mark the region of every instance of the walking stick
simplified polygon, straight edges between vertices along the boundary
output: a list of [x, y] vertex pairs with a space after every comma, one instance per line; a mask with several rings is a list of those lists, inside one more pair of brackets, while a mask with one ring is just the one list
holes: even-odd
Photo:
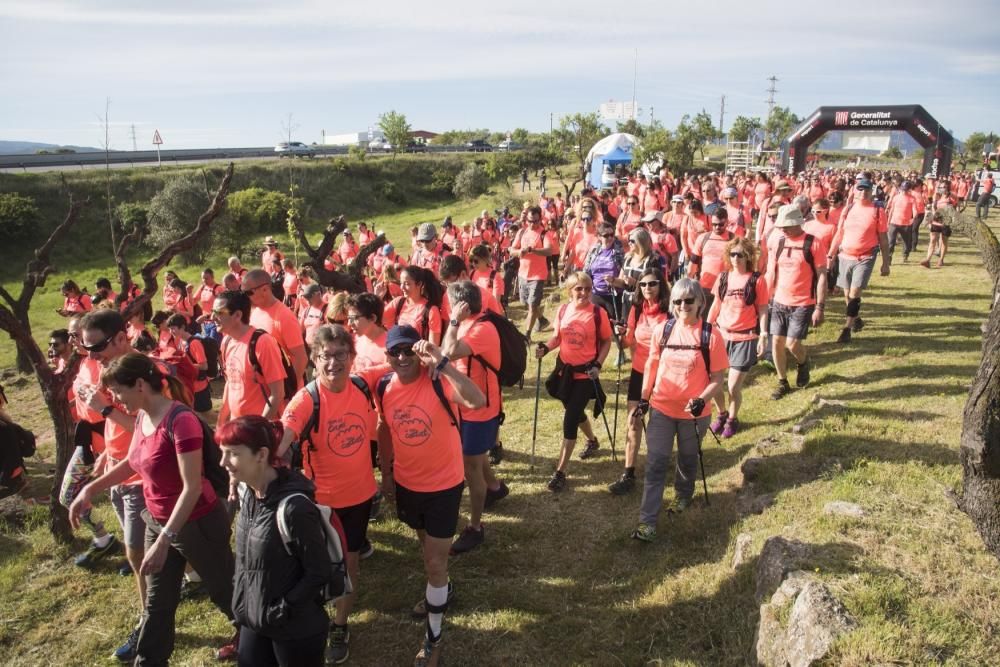
[[698, 424], [698, 417], [693, 418], [693, 423], [696, 435], [698, 447], [698, 456], [702, 479], [706, 506], [710, 506], [708, 495], [707, 484], [703, 460], [703, 455], [701, 443], [702, 438]]
[[540, 357], [537, 361], [536, 386], [534, 412], [534, 418], [531, 453], [530, 468], [534, 468], [535, 453], [537, 433], [539, 400], [540, 398], [540, 381], [542, 361]]
[[[612, 460], [617, 462], [616, 451], [616, 445], [618, 417], [620, 399], [621, 363], [617, 364], [616, 379], [615, 405], [614, 414], [614, 425], [612, 441]], [[619, 341], [619, 362], [621, 359], [621, 345]]]

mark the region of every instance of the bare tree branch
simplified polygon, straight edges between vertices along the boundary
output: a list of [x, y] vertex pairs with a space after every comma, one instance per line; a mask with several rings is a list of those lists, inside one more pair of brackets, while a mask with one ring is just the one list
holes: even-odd
[[83, 207], [89, 204], [89, 199], [78, 201], [70, 195], [70, 207], [62, 223], [56, 227], [42, 246], [35, 250], [34, 257], [27, 265], [26, 274], [18, 301], [19, 306], [25, 307], [30, 303], [36, 289], [44, 285], [47, 278], [54, 270], [51, 264], [50, 255], [53, 247], [79, 219], [79, 215]]
[[357, 293], [365, 291], [364, 269], [369, 256], [388, 241], [381, 233], [376, 239], [360, 249], [357, 256], [341, 271], [326, 269], [326, 259], [333, 253], [336, 240], [348, 226], [344, 214], [336, 218], [329, 221], [318, 248], [314, 249], [308, 243], [304, 231], [298, 221], [294, 223], [296, 235], [310, 258], [302, 265], [311, 267], [316, 274], [319, 284], [336, 290]]
[[17, 303], [6, 289], [0, 284], [0, 295], [8, 304], [10, 308], [15, 309], [17, 308]]

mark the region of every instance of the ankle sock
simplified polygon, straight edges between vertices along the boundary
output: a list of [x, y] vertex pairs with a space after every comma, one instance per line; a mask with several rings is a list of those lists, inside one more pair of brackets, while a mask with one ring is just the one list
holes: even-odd
[[95, 537], [93, 540], [93, 544], [99, 548], [105, 548], [110, 542], [113, 536], [109, 533], [103, 536], [99, 537]]

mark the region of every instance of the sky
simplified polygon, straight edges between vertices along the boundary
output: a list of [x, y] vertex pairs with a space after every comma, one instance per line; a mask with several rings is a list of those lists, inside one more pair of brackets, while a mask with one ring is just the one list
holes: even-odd
[[266, 2], [254, 0], [0, 0], [0, 139], [104, 147], [103, 117], [109, 117], [111, 149], [131, 150], [133, 125], [139, 150], [151, 149], [153, 132], [158, 128], [166, 148], [269, 146], [286, 138], [290, 117], [293, 141], [320, 142], [322, 135], [368, 130], [388, 109], [404, 113], [414, 130], [476, 129], [545, 131], [564, 114], [596, 111], [602, 101], [632, 99], [634, 82], [642, 123], [652, 116], [673, 128], [683, 115], [707, 110], [718, 124], [721, 95], [725, 95], [725, 128], [737, 115], [766, 116], [768, 77], [777, 76], [775, 100], [804, 118], [820, 105], [919, 104], [960, 139], [977, 130], [1000, 131], [1000, 38], [996, 37], [997, 16], [980, 2], [952, 0], [946, 3], [841, 0], [836, 3], [706, 0], [697, 3], [513, 0], [498, 2], [380, 0], [376, 3], [305, 0]]

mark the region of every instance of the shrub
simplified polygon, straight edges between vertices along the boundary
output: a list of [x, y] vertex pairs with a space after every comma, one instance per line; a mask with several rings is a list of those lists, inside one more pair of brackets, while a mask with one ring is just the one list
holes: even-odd
[[483, 194], [487, 191], [489, 183], [489, 178], [485, 171], [478, 164], [470, 163], [465, 165], [455, 178], [455, 184], [453, 188], [453, 192], [455, 196], [461, 199], [473, 199]]
[[120, 229], [127, 233], [137, 228], [145, 228], [148, 221], [148, 205], [144, 203], [134, 202], [124, 202], [115, 207], [115, 216], [118, 220]]
[[0, 235], [12, 239], [20, 239], [30, 237], [40, 221], [40, 214], [34, 199], [15, 193], [0, 194]]
[[251, 187], [231, 193], [227, 199], [226, 214], [216, 222], [212, 235], [214, 244], [225, 249], [227, 253], [240, 256], [247, 242], [262, 233], [283, 233], [286, 228], [287, 213], [290, 206], [290, 197], [283, 193], [258, 187]]
[[[146, 245], [158, 250], [171, 242], [191, 232], [196, 225], [199, 217], [206, 209], [210, 201], [203, 178], [196, 174], [185, 174], [167, 182], [163, 190], [152, 198], [148, 209], [149, 230], [145, 240]], [[180, 258], [187, 263], [203, 263], [211, 243], [211, 235], [207, 235], [192, 250], [181, 253]]]

